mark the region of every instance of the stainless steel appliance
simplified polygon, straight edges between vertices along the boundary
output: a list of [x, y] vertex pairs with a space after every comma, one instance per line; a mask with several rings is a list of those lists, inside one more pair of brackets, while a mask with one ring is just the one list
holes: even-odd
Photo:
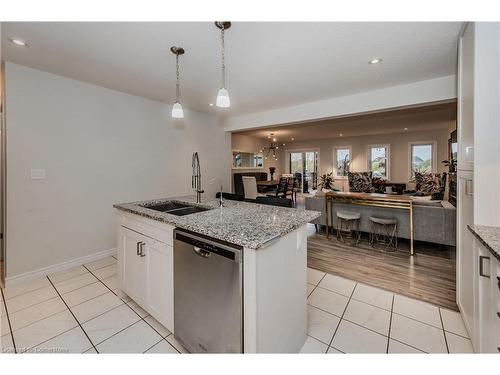
[[174, 236], [174, 328], [175, 336], [190, 353], [243, 353], [243, 301], [242, 286], [243, 247], [230, 244], [182, 230], [176, 229]]

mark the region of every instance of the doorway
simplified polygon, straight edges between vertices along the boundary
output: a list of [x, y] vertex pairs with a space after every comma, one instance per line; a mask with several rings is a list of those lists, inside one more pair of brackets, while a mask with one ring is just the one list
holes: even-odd
[[317, 188], [319, 156], [319, 150], [296, 150], [294, 151], [288, 151], [289, 155], [288, 157], [289, 165], [289, 173], [293, 175], [293, 177], [297, 179], [299, 191], [305, 194], [308, 194]]

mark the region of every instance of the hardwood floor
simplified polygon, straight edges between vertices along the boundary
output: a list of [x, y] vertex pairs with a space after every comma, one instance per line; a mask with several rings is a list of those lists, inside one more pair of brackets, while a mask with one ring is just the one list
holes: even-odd
[[398, 243], [399, 248], [397, 252], [389, 253], [374, 249], [369, 246], [366, 237], [356, 248], [337, 241], [334, 236], [327, 240], [325, 234], [315, 233], [314, 226], [309, 224], [308, 249], [308, 266], [316, 269], [387, 290], [425, 301], [450, 309], [458, 311], [456, 303], [455, 274], [455, 248], [443, 249], [431, 244], [416, 242], [415, 247], [416, 254], [412, 257], [409, 256], [409, 242], [403, 240]]

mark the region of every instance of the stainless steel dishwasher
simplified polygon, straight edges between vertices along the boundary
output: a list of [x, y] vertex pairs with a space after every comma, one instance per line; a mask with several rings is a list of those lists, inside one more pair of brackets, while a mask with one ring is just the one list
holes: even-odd
[[190, 353], [243, 353], [243, 304], [242, 283], [243, 247], [230, 244], [182, 230], [175, 229], [174, 256], [174, 328], [175, 336]]

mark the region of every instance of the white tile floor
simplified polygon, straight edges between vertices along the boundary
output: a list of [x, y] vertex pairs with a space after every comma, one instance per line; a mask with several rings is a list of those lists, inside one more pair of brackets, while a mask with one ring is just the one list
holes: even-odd
[[[182, 353], [186, 352], [169, 331], [136, 304], [127, 298], [121, 299], [116, 295], [116, 258], [110, 257], [27, 283], [2, 290], [0, 302], [1, 322], [0, 346], [3, 352], [32, 353]], [[472, 353], [472, 347], [460, 315], [455, 312], [315, 270], [308, 268], [308, 336], [301, 353]]]
[[0, 303], [1, 321], [1, 335], [0, 346], [3, 353], [123, 353], [179, 353], [185, 350], [173, 338], [169, 331], [128, 298], [121, 300], [116, 293], [116, 259], [112, 256], [97, 261], [30, 282], [2, 290]]
[[308, 339], [301, 351], [306, 353], [472, 353], [472, 347], [460, 314], [431, 304], [406, 297], [312, 269], [308, 269], [308, 302], [309, 306]]

